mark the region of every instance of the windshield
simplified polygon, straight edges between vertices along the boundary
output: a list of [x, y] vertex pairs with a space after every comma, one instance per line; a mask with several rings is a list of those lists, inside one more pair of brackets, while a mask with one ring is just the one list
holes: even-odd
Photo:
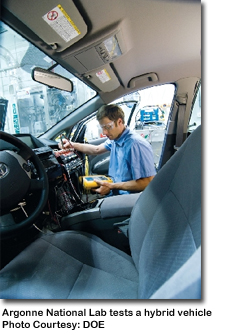
[[[0, 47], [0, 129], [13, 134], [28, 133], [38, 136], [46, 131], [81, 105], [96, 95], [96, 92], [82, 82], [60, 66], [52, 59], [46, 55], [1, 21], [0, 22], [0, 34], [1, 38]], [[34, 67], [39, 67], [47, 69], [56, 64], [52, 71], [68, 78], [72, 80], [74, 88], [72, 93], [67, 92], [45, 86], [34, 81], [31, 77], [31, 72]]]

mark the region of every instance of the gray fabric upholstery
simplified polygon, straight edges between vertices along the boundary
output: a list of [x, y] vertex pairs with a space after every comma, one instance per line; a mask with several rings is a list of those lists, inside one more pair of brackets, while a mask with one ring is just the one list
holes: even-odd
[[[112, 247], [93, 235], [71, 231], [45, 235], [33, 243], [0, 272], [0, 298], [9, 299], [140, 299], [149, 299], [159, 290], [163, 291], [164, 284], [171, 288], [171, 297], [177, 297], [178, 292], [174, 293], [174, 277], [178, 281], [179, 275], [173, 275], [179, 273], [183, 282], [185, 273], [180, 270], [201, 245], [201, 134], [199, 126], [180, 149], [160, 171], [138, 199], [133, 209], [130, 221], [129, 235], [132, 257]], [[194, 289], [192, 293], [189, 287], [184, 292], [184, 298], [199, 298], [200, 294], [196, 297]], [[197, 269], [198, 279], [200, 276], [200, 265]], [[160, 299], [165, 299], [162, 293]]]
[[130, 216], [134, 205], [139, 197], [140, 193], [137, 193], [133, 194], [126, 194], [109, 197], [105, 198], [100, 207], [100, 210], [101, 218], [105, 219], [106, 218], [113, 217]]
[[88, 234], [82, 234], [72, 231], [67, 231], [43, 236], [31, 245], [25, 250], [11, 263], [1, 271], [0, 292], [1, 298], [8, 299], [119, 299], [137, 298], [138, 278], [138, 274], [132, 260], [132, 258], [123, 252], [112, 247], [96, 237]]
[[133, 210], [130, 221], [129, 235], [132, 254], [133, 259], [139, 272], [139, 298], [148, 298], [186, 262], [189, 257], [194, 253], [201, 243], [201, 133], [200, 128], [193, 133], [180, 149], [165, 165], [139, 198]]
[[201, 299], [201, 247], [199, 247], [186, 263], [184, 263], [180, 269], [167, 281], [149, 298], [151, 299]]

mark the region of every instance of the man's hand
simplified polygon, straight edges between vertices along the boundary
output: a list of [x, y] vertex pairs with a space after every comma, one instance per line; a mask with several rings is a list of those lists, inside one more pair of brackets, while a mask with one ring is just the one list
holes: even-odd
[[112, 189], [113, 183], [111, 183], [103, 181], [97, 180], [95, 178], [95, 181], [100, 187], [92, 190], [95, 191], [95, 192], [100, 194], [101, 195], [105, 195], [109, 194]]
[[73, 148], [73, 146], [71, 142], [66, 139], [62, 139], [62, 140], [58, 145], [59, 148], [63, 150], [64, 149], [68, 149]]
[[137, 180], [133, 180], [124, 182], [112, 183], [107, 182], [98, 180], [95, 180], [96, 182], [100, 187], [96, 189], [94, 189], [94, 191], [102, 195], [106, 195], [107, 194], [112, 190], [114, 189], [127, 191], [132, 192], [142, 192], [151, 181], [154, 177], [155, 176], [150, 176], [152, 177], [141, 178]]

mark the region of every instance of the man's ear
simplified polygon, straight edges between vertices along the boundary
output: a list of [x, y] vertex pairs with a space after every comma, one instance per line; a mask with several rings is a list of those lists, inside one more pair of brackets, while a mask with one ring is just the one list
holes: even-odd
[[117, 121], [117, 125], [119, 125], [123, 124], [123, 122], [121, 118], [120, 117]]

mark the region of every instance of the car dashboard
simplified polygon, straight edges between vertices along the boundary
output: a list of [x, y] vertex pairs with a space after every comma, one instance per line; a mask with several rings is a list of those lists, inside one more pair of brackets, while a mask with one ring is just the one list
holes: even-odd
[[[87, 233], [94, 233], [120, 249], [126, 251], [127, 245], [126, 237], [117, 232], [119, 227], [116, 223], [121, 223], [129, 218], [133, 207], [138, 198], [140, 193], [110, 197], [103, 197], [87, 188], [83, 185], [82, 178], [85, 173], [85, 158], [82, 153], [72, 150], [58, 150], [58, 142], [49, 140], [37, 138], [30, 134], [16, 134], [13, 136], [18, 138], [34, 152], [41, 162], [46, 173], [49, 185], [48, 199], [44, 208], [33, 224], [28, 228], [17, 233], [17, 236], [12, 236], [12, 243], [8, 238], [2, 243], [9, 249], [7, 253], [10, 257], [11, 252], [17, 247], [21, 248], [21, 244], [29, 243], [39, 234], [44, 234], [66, 230], [74, 230], [83, 231]], [[39, 199], [37, 192], [32, 193], [29, 191], [18, 205], [10, 211], [16, 224], [20, 224], [26, 217], [30, 215], [38, 205]], [[15, 146], [1, 139], [1, 151], [12, 151], [20, 154], [19, 149]], [[34, 165], [33, 161], [29, 159], [27, 164], [30, 166], [31, 180], [35, 179], [39, 179], [38, 170]], [[3, 265], [9, 261], [9, 259], [3, 261]]]
[[[45, 226], [45, 222], [53, 221], [54, 227], [59, 226], [62, 217], [75, 211], [77, 212], [94, 206], [95, 201], [86, 201], [87, 196], [79, 183], [79, 177], [84, 174], [84, 167], [82, 154], [80, 154], [75, 151], [68, 151], [62, 153], [58, 150], [54, 148], [58, 147], [58, 143], [50, 140], [50, 147], [44, 139], [41, 140], [30, 134], [15, 134], [14, 136], [20, 139], [25, 144], [32, 149], [40, 160], [46, 172], [49, 184], [49, 196], [45, 210], [42, 214], [48, 216], [47, 220], [43, 219], [44, 224]], [[13, 209], [15, 217], [19, 216], [19, 222], [23, 213], [27, 216], [27, 211], [30, 211], [30, 207], [34, 207], [34, 201], [36, 207], [37, 197], [28, 195], [27, 198], [27, 202], [24, 198], [20, 205]], [[17, 152], [19, 149], [1, 140], [1, 150], [11, 150]], [[32, 162], [28, 162], [31, 170], [31, 179], [38, 179], [38, 174]], [[40, 224], [40, 229], [44, 228]]]
[[[38, 157], [46, 170], [50, 188], [49, 199], [52, 192], [56, 197], [52, 202], [57, 204], [57, 208], [61, 213], [63, 215], [71, 213], [73, 211], [80, 211], [84, 209], [90, 207], [90, 201], [86, 204], [86, 193], [79, 182], [79, 177], [84, 175], [84, 155], [72, 149], [66, 151], [62, 150], [58, 150], [58, 143], [55, 141], [50, 141], [43, 139], [39, 139], [30, 134], [14, 135], [31, 148]], [[33, 176], [37, 178], [36, 171], [32, 170]]]

